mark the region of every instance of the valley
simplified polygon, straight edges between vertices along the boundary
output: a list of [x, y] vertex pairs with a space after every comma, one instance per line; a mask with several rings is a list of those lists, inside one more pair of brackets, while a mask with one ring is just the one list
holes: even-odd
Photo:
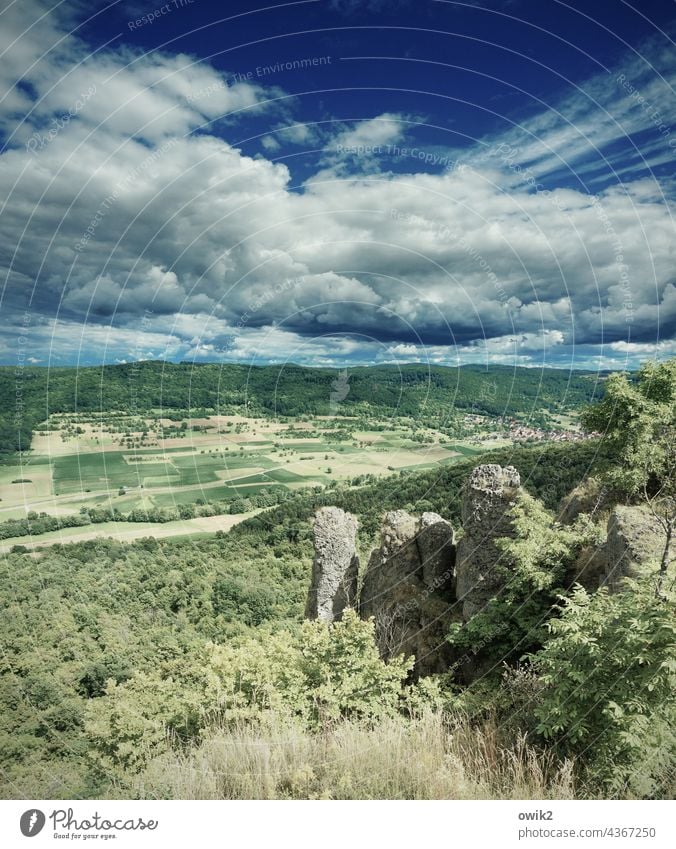
[[[302, 489], [347, 483], [357, 485], [390, 474], [440, 467], [510, 443], [509, 434], [487, 429], [485, 421], [467, 425], [465, 438], [452, 439], [448, 431], [418, 425], [411, 419], [384, 420], [374, 417], [303, 417], [302, 421], [218, 415], [178, 418], [150, 415], [130, 417], [115, 411], [105, 414], [58, 414], [37, 426], [30, 450], [21, 455], [20, 462], [0, 467], [0, 524], [29, 518], [30, 533], [2, 539], [0, 553], [19, 543], [29, 548], [54, 542], [80, 541], [104, 534], [128, 541], [146, 536], [189, 536], [224, 530]], [[95, 524], [42, 531], [41, 518], [94, 517]], [[109, 522], [96, 513], [111, 512]]]
[[125, 365], [46, 370], [30, 366], [18, 371], [0, 367], [0, 391], [17, 402], [0, 410], [0, 552], [108, 535], [128, 541], [148, 536], [197, 537], [227, 529], [260, 510], [279, 505], [299, 491], [363, 485], [387, 476], [437, 469], [497, 448], [520, 444], [576, 441], [585, 438], [579, 427], [579, 409], [603, 391], [603, 375], [545, 369], [464, 366], [459, 368], [420, 365], [360, 367], [341, 370], [284, 365], [259, 367], [146, 361]]
[[[670, 794], [671, 749], [658, 742], [653, 762], [643, 753], [674, 725], [665, 695], [673, 685], [673, 586], [657, 575], [654, 554], [664, 550], [663, 534], [631, 488], [635, 474], [654, 474], [671, 493], [675, 365], [647, 366], [636, 376], [616, 374], [605, 381], [606, 398], [586, 406], [587, 375], [577, 376], [578, 406], [568, 403], [566, 378], [544, 398], [536, 371], [519, 374], [519, 389], [499, 411], [479, 406], [473, 372], [461, 395], [448, 393], [451, 371], [441, 371], [432, 404], [420, 407], [427, 379], [415, 370], [394, 414], [381, 397], [342, 399], [337, 409], [322, 394], [340, 378], [304, 369], [285, 390], [280, 411], [267, 408], [270, 373], [262, 373], [255, 396], [209, 405], [209, 379], [200, 380], [201, 404], [192, 406], [183, 368], [176, 366], [171, 408], [157, 403], [168, 390], [155, 365], [137, 364], [149, 373], [142, 405], [125, 368], [114, 369], [96, 393], [81, 391], [89, 373], [59, 376], [60, 393], [30, 407], [30, 441], [20, 432], [21, 452], [6, 451], [0, 470], [0, 575], [6, 667], [0, 681], [3, 791], [9, 798], [90, 797], [245, 798], [265, 792], [272, 798], [490, 798], [605, 795]], [[353, 586], [343, 618], [327, 623], [307, 605], [333, 577], [339, 551]], [[424, 772], [391, 785], [391, 759], [426, 763]], [[560, 735], [591, 714], [599, 716], [579, 740]], [[631, 714], [609, 709], [634, 703], [655, 725], [635, 725]], [[665, 523], [673, 522], [672, 498], [658, 496], [653, 506]], [[258, 753], [274, 766], [272, 752], [288, 754], [288, 764], [260, 772]], [[638, 654], [649, 659], [625, 684], [624, 672]], [[632, 593], [617, 591], [623, 579], [638, 564]], [[354, 762], [354, 778], [345, 784], [343, 753]], [[448, 774], [446, 753], [461, 764], [459, 775]], [[364, 746], [377, 757], [374, 772], [362, 758]], [[624, 538], [639, 541], [626, 565]], [[578, 682], [592, 676], [592, 685], [578, 693]], [[608, 747], [589, 744], [606, 734]], [[347, 548], [340, 527], [351, 527]], [[630, 789], [615, 791], [617, 776]]]

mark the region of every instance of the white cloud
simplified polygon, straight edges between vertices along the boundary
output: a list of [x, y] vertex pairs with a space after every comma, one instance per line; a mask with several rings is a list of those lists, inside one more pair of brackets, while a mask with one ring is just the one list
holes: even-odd
[[261, 138], [261, 145], [265, 150], [273, 153], [279, 150], [280, 146], [279, 142], [271, 135], [267, 135]]
[[[132, 137], [156, 144], [169, 136], [182, 135], [217, 119], [231, 119], [272, 107], [276, 91], [248, 82], [227, 83], [228, 78], [207, 64], [182, 54], [170, 55], [159, 52], [144, 54], [126, 48], [90, 53], [82, 42], [73, 36], [58, 39], [58, 9], [40, 21], [38, 43], [42, 38], [49, 49], [40, 54], [40, 46], [32, 44], [32, 23], [38, 18], [43, 4], [31, 2], [27, 5], [14, 3], [3, 14], [1, 20], [8, 39], [13, 36], [19, 40], [3, 56], [3, 73], [10, 96], [0, 103], [0, 123], [11, 143], [24, 144], [35, 134], [46, 136], [66, 119], [69, 124], [78, 123], [83, 136], [105, 137], [110, 142]], [[20, 78], [24, 88], [14, 86]], [[25, 39], [29, 46], [18, 49]]]
[[[664, 40], [655, 39], [644, 44], [638, 52], [627, 53], [619, 66], [594, 76], [579, 86], [571, 86], [570, 92], [555, 104], [545, 107], [498, 137], [487, 138], [468, 152], [455, 151], [459, 158], [477, 167], [500, 167], [512, 186], [526, 185], [559, 171], [568, 179], [582, 177], [591, 169], [603, 167], [607, 176], [617, 166], [616, 175], [644, 172], [648, 164], [676, 160], [676, 65], [671, 47], [664, 46]], [[637, 139], [638, 133], [652, 130], [653, 140]], [[630, 168], [621, 167], [629, 159], [634, 161]], [[660, 157], [651, 157], [656, 150], [662, 152]]]
[[[663, 352], [655, 341], [676, 333], [674, 206], [655, 179], [637, 179], [593, 196], [568, 188], [534, 192], [502, 162], [474, 150], [471, 165], [437, 174], [417, 173], [414, 159], [409, 173], [379, 173], [376, 155], [336, 155], [337, 149], [373, 148], [401, 142], [414, 119], [391, 112], [338, 128], [327, 148], [325, 167], [297, 192], [286, 165], [248, 156], [216, 134], [209, 121], [240, 110], [262, 109], [269, 92], [246, 84], [228, 86], [218, 72], [187, 57], [104, 51], [89, 58], [80, 43], [69, 39], [42, 61], [36, 44], [11, 60], [10, 76], [23, 68], [34, 89], [29, 120], [21, 125], [16, 103], [26, 110], [24, 89], [5, 103], [4, 126], [16, 128], [15, 145], [0, 155], [0, 193], [6, 201], [0, 226], [0, 262], [7, 271], [6, 316], [29, 306], [36, 336], [66, 357], [90, 347], [130, 359], [129, 348], [168, 356], [225, 357], [242, 361], [289, 358], [320, 363], [430, 357], [436, 362], [509, 360], [528, 363], [570, 357], [576, 347], [606, 343], [599, 356], [635, 356], [640, 345]], [[538, 139], [521, 146], [521, 156], [541, 171], [552, 168], [552, 150], [577, 156], [577, 140], [552, 112], [527, 123]], [[31, 152], [17, 143], [45, 130], [51, 118], [71, 108], [86, 82], [96, 86], [95, 96], [43, 146]], [[263, 150], [275, 152], [280, 141], [315, 142], [307, 126], [299, 123], [262, 137]], [[579, 93], [563, 106], [580, 120], [576, 129], [596, 139], [613, 137], [588, 122]], [[50, 30], [41, 35], [47, 45], [57, 36]], [[50, 331], [44, 318], [60, 318]], [[59, 62], [74, 70], [59, 75]]]
[[411, 120], [398, 113], [383, 113], [376, 117], [358, 122], [352, 127], [339, 132], [334, 139], [335, 148], [357, 149], [373, 147], [396, 143], [402, 139], [405, 133], [406, 125]]
[[304, 145], [312, 143], [316, 141], [318, 137], [316, 132], [313, 127], [307, 124], [290, 124], [290, 125], [278, 127], [275, 133], [276, 137], [280, 139], [287, 144]]

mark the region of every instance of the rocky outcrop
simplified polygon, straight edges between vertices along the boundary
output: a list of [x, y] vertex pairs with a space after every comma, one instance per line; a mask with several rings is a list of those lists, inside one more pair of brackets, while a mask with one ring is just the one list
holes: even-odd
[[557, 520], [562, 524], [572, 524], [579, 515], [586, 514], [592, 517], [597, 517], [609, 508], [612, 496], [607, 486], [603, 485], [597, 478], [590, 477], [584, 480], [560, 501], [557, 512]]
[[415, 656], [414, 675], [419, 676], [442, 671], [449, 666], [450, 650], [446, 637], [455, 608], [454, 579], [455, 553], [455, 536], [451, 524], [435, 513], [425, 513], [419, 520], [402, 509], [386, 513], [381, 534], [381, 544], [371, 555], [364, 578], [360, 601], [360, 615], [365, 618], [374, 616], [376, 639], [382, 656], [387, 659], [402, 653]]
[[[462, 508], [463, 535], [457, 545], [452, 524], [435, 513], [427, 512], [418, 518], [403, 510], [388, 511], [383, 522], [379, 547], [371, 553], [357, 600], [358, 560], [355, 546], [357, 519], [336, 507], [320, 508], [315, 517], [315, 554], [312, 583], [305, 615], [330, 622], [340, 617], [346, 606], [358, 607], [362, 618], [374, 617], [376, 639], [381, 655], [386, 659], [402, 654], [415, 656], [414, 673], [416, 677], [454, 669], [457, 679], [468, 683], [486, 673], [482, 644], [461, 655], [446, 640], [451, 622], [466, 621], [481, 611], [490, 599], [499, 595], [509, 576], [510, 564], [497, 541], [515, 536], [514, 506], [528, 501], [516, 469], [488, 463], [474, 468], [464, 489]], [[571, 523], [579, 513], [609, 513], [606, 541], [581, 547], [574, 562], [567, 563], [566, 584], [581, 583], [591, 592], [606, 583], [613, 591], [621, 587], [622, 577], [639, 575], [649, 562], [658, 560], [665, 540], [660, 524], [645, 507], [612, 506], [599, 482], [589, 480], [572, 492], [562, 507], [559, 518]]]
[[659, 522], [646, 508], [639, 506], [616, 506], [611, 512], [608, 522], [608, 534], [605, 549], [607, 558], [605, 582], [611, 591], [619, 590], [621, 580], [625, 577], [638, 577], [648, 564], [659, 560], [664, 544], [664, 532]]
[[424, 512], [420, 519], [418, 532], [416, 540], [422, 564], [422, 579], [425, 586], [430, 589], [439, 589], [455, 596], [455, 534], [451, 523], [441, 518], [438, 514], [431, 512]]
[[608, 567], [608, 559], [606, 543], [598, 546], [588, 545], [581, 548], [574, 562], [567, 572], [565, 578], [565, 586], [570, 587], [576, 583], [581, 584], [589, 593], [598, 589], [600, 585], [604, 583]]
[[462, 507], [462, 518], [464, 535], [458, 544], [456, 566], [456, 592], [458, 600], [462, 602], [463, 618], [467, 620], [482, 609], [489, 599], [496, 595], [504, 584], [504, 572], [501, 568], [502, 553], [495, 542], [501, 538], [514, 536], [514, 531], [511, 510], [520, 493], [520, 477], [516, 469], [510, 466], [504, 468], [495, 464], [477, 466], [472, 472], [465, 488]]
[[306, 618], [331, 622], [340, 618], [345, 608], [356, 606], [359, 562], [356, 546], [357, 518], [337, 507], [322, 507], [316, 513], [314, 523], [314, 544], [315, 554], [313, 563], [312, 580], [305, 611]]

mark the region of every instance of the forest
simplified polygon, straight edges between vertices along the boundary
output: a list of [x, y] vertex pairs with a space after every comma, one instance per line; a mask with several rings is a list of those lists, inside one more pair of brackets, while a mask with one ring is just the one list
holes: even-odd
[[[604, 398], [584, 406], [583, 422], [600, 437], [577, 443], [506, 447], [434, 470], [404, 472], [358, 486], [343, 483], [302, 492], [211, 539], [178, 542], [147, 539], [126, 545], [107, 538], [0, 557], [2, 664], [0, 672], [0, 743], [3, 798], [667, 798], [674, 794], [676, 643], [671, 543], [676, 519], [676, 362], [644, 367], [636, 380], [617, 373], [606, 381]], [[459, 525], [463, 488], [473, 467], [487, 462], [517, 467], [529, 505], [515, 515], [516, 536], [504, 542], [512, 574], [502, 593], [466, 624], [449, 629], [448, 643], [485, 661], [487, 672], [469, 685], [449, 671], [416, 679], [410, 656], [382, 660], [374, 643], [373, 624], [350, 611], [334, 625], [302, 619], [312, 563], [312, 518], [318, 506], [337, 505], [359, 517], [359, 548], [366, 553], [375, 542], [385, 510], [433, 511]], [[582, 586], [572, 569], [582, 551], [600, 543], [603, 512], [618, 504], [649, 510], [664, 532], [663, 554], [619, 593]], [[560, 505], [581, 483], [598, 480], [605, 503], [582, 511], [573, 524], [560, 521]]]

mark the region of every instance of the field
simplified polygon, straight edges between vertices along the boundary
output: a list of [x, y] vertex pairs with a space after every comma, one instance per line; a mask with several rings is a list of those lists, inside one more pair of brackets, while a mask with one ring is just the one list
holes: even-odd
[[22, 545], [30, 551], [44, 546], [67, 543], [82, 542], [100, 537], [110, 537], [120, 542], [129, 542], [151, 536], [157, 538], [189, 537], [195, 539], [210, 536], [219, 531], [227, 532], [235, 525], [259, 512], [259, 509], [245, 513], [233, 515], [228, 514], [162, 523], [149, 522], [145, 523], [109, 522], [77, 528], [67, 528], [57, 531], [48, 532], [32, 538], [18, 538], [0, 543], [0, 554], [5, 554], [16, 544]]
[[[66, 517], [93, 510], [114, 510], [125, 516], [133, 511], [173, 511], [185, 505], [212, 505], [230, 526], [257, 507], [250, 499], [340, 482], [358, 483], [403, 470], [433, 468], [508, 443], [505, 438], [486, 432], [462, 440], [405, 419], [385, 421], [364, 418], [308, 417], [291, 422], [234, 415], [176, 419], [130, 416], [114, 411], [104, 415], [56, 414], [36, 429], [31, 449], [23, 453], [19, 464], [0, 466], [0, 521], [39, 516]], [[35, 535], [34, 545], [85, 539], [102, 534], [127, 539], [149, 536], [199, 534], [226, 528], [207, 516], [171, 521], [106, 522], [93, 526], [70, 528]], [[29, 546], [30, 536], [3, 540], [2, 551], [16, 543]], [[223, 516], [234, 502], [240, 502], [239, 517]]]

